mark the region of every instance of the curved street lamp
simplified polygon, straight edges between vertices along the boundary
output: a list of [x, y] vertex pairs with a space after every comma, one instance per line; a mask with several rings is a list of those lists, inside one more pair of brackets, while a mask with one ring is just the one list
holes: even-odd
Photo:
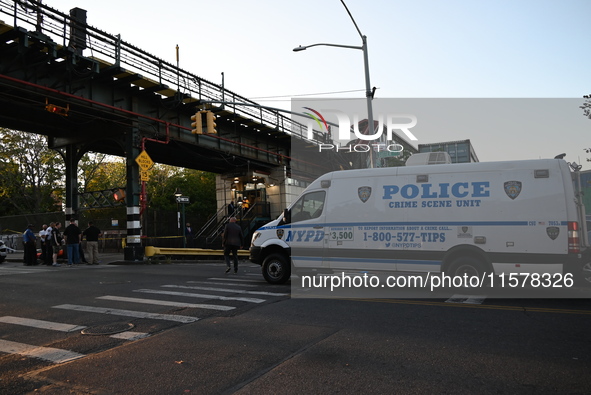
[[[372, 136], [375, 130], [373, 116], [372, 102], [375, 89], [373, 91], [370, 83], [369, 66], [367, 43], [367, 37], [362, 34], [349, 10], [343, 0], [340, 0], [347, 11], [355, 26], [362, 40], [362, 46], [356, 46], [324, 43], [320, 43], [304, 46], [301, 45], [293, 49], [294, 52], [302, 51], [315, 46], [327, 46], [362, 50], [364, 57], [364, 66], [366, 90], [366, 95], [368, 119], [368, 127], [372, 132]], [[375, 165], [374, 160], [373, 148], [370, 152], [370, 166], [372, 169]]]

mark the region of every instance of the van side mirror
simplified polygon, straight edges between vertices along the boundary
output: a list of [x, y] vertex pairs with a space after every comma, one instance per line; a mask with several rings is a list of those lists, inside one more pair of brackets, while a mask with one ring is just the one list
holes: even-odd
[[290, 210], [286, 208], [285, 210], [284, 208], [283, 219], [284, 224], [288, 224], [291, 223], [291, 214]]

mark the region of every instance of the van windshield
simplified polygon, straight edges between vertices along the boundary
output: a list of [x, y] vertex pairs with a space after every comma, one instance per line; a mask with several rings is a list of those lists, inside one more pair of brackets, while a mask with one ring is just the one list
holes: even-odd
[[291, 222], [293, 223], [319, 217], [322, 213], [326, 195], [325, 191], [314, 191], [316, 192], [311, 192], [304, 195], [291, 207]]

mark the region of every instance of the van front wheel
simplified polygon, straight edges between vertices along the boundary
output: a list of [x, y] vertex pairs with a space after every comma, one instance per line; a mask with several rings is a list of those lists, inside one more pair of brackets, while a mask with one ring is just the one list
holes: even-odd
[[289, 262], [284, 255], [277, 253], [271, 254], [264, 259], [262, 267], [263, 276], [268, 283], [275, 284], [282, 284], [286, 282], [289, 278], [291, 274], [291, 270]]

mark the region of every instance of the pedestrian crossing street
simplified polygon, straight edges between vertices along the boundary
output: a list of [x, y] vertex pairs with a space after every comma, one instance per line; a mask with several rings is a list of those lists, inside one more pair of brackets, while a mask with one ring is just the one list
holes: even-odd
[[[260, 304], [270, 300], [290, 296], [287, 292], [252, 291], [252, 287], [260, 287], [262, 280], [226, 277], [228, 278], [210, 278], [205, 281], [188, 281], [184, 284], [162, 284], [159, 289], [138, 289], [132, 290], [138, 297], [115, 295], [105, 295], [96, 297], [97, 304], [88, 305], [76, 304], [61, 304], [50, 307], [56, 311], [68, 311], [68, 322], [57, 322], [21, 316], [0, 316], [0, 332], [4, 334], [0, 342], [0, 357], [4, 354], [15, 354], [57, 364], [83, 358], [87, 355], [83, 352], [41, 345], [39, 339], [43, 339], [43, 333], [58, 332], [71, 336], [82, 334], [96, 322], [72, 322], [71, 312], [79, 312], [87, 320], [89, 316], [85, 313], [101, 315], [99, 320], [104, 321], [104, 315], [123, 317], [131, 319], [147, 319], [179, 325], [197, 322], [201, 317], [176, 313], [156, 313], [142, 310], [142, 307], [151, 306], [156, 307], [194, 309], [193, 313], [208, 316], [215, 312], [228, 312], [247, 304]], [[148, 337], [150, 333], [123, 330], [117, 333], [107, 334], [109, 338], [125, 341], [133, 341]], [[19, 335], [22, 327], [32, 329], [30, 343], [10, 340], [12, 334]], [[137, 309], [118, 308], [122, 306], [137, 306]], [[289, 289], [283, 285], [280, 290]], [[162, 295], [167, 299], [157, 299]], [[35, 272], [42, 270], [37, 268]]]

